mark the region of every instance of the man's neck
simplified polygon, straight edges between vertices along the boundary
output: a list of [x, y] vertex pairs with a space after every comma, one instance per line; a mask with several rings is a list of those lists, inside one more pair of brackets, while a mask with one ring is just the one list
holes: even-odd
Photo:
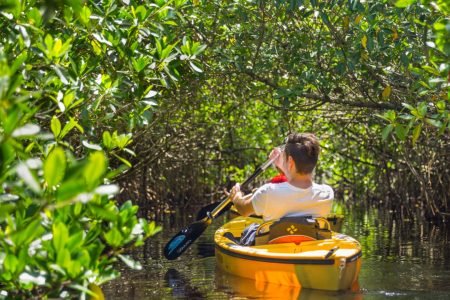
[[312, 174], [301, 174], [296, 173], [292, 174], [288, 174], [287, 177], [289, 183], [294, 186], [297, 187], [304, 189], [311, 187], [313, 183], [312, 176]]

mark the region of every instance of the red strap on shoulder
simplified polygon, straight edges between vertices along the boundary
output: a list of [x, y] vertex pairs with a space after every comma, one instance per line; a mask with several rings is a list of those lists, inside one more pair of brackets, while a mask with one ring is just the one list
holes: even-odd
[[285, 175], [281, 174], [280, 174], [278, 175], [277, 175], [270, 180], [271, 183], [280, 183], [287, 182], [287, 179]]

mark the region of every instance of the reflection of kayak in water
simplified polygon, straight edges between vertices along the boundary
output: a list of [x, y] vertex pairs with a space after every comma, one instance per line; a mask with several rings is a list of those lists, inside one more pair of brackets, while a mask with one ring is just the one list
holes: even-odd
[[363, 299], [363, 295], [359, 290], [359, 286], [357, 282], [352, 286], [350, 291], [344, 292], [315, 290], [311, 289], [303, 289], [298, 286], [291, 286], [275, 284], [261, 281], [257, 281], [232, 275], [224, 272], [219, 269], [216, 270], [215, 281], [217, 289], [226, 291], [236, 297], [243, 297], [253, 299], [276, 299], [291, 300], [295, 299], [306, 300], [334, 300], [338, 299], [355, 300]]
[[257, 282], [253, 280], [236, 276], [217, 270], [216, 273], [215, 280], [217, 288], [221, 290], [231, 290], [233, 296], [250, 298], [253, 299], [284, 299], [288, 300], [293, 299], [298, 299], [301, 288], [297, 286], [278, 285], [260, 281]]
[[[262, 219], [249, 217], [237, 217], [220, 228], [215, 232], [216, 260], [219, 268], [231, 274], [259, 281], [298, 287], [333, 291], [348, 290], [357, 280], [361, 264], [361, 246], [354, 238], [328, 230], [330, 226], [324, 218], [311, 224], [307, 223], [297, 223], [291, 218], [286, 222], [276, 223], [266, 226]], [[237, 241], [244, 229], [252, 223], [262, 224], [256, 234], [257, 246], [241, 246]], [[273, 235], [276, 231], [278, 236]]]

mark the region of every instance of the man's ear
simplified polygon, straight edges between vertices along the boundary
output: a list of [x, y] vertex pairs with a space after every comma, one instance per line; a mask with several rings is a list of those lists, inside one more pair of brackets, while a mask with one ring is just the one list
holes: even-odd
[[296, 170], [295, 162], [292, 157], [293, 156], [289, 156], [288, 159], [288, 164], [289, 168], [294, 168], [292, 169]]

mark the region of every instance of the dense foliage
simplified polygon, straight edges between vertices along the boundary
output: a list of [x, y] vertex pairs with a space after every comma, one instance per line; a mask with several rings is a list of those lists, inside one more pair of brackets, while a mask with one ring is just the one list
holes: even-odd
[[288, 131], [313, 131], [321, 138], [324, 150], [317, 174], [318, 180], [326, 180], [334, 186], [340, 198], [362, 205], [372, 204], [391, 211], [405, 219], [424, 216], [430, 219], [442, 219], [449, 214], [448, 184], [449, 110], [449, 8], [445, 1], [422, 3], [415, 1], [337, 1], [204, 1], [194, 7], [198, 20], [190, 29], [207, 48], [203, 56], [203, 73], [199, 77], [185, 78], [180, 88], [173, 92], [172, 100], [162, 102], [158, 110], [160, 122], [152, 127], [154, 131], [166, 134], [148, 135], [137, 144], [140, 154], [151, 145], [164, 147], [156, 165], [141, 160], [131, 174], [134, 189], [143, 192], [150, 182], [156, 181], [147, 199], [169, 198], [177, 205], [187, 205], [193, 198], [208, 194], [217, 199], [217, 195], [205, 189], [205, 182], [212, 186], [242, 179], [243, 175], [264, 159], [271, 147], [281, 142]]
[[159, 230], [156, 224], [136, 217], [138, 208], [129, 199], [143, 207], [151, 207], [150, 216], [160, 217], [160, 212], [220, 198], [221, 188], [243, 179], [289, 131], [313, 131], [321, 138], [323, 151], [316, 179], [330, 183], [347, 203], [380, 206], [406, 219], [424, 216], [430, 219], [442, 219], [450, 214], [448, 188], [450, 183], [448, 170], [450, 83], [450, 8], [446, 1], [324, 1], [239, 1], [136, 0], [61, 1], [7, 0], [0, 3], [0, 269], [0, 295], [11, 297], [70, 297], [71, 293], [94, 294], [96, 285], [117, 276], [112, 264], [119, 258], [132, 267], [139, 267], [122, 252], [139, 245]]
[[184, 15], [185, 1], [150, 1], [139, 3], [108, 1], [82, 3], [76, 0], [64, 2], [12, 1], [2, 2], [0, 13], [0, 168], [0, 288], [2, 297], [67, 297], [77, 292], [83, 295], [97, 291], [94, 286], [118, 276], [112, 265], [119, 258], [131, 267], [138, 268], [138, 264], [121, 253], [130, 248], [142, 245], [145, 239], [161, 230], [156, 224], [136, 217], [138, 207], [127, 201], [119, 205], [114, 199], [120, 188], [110, 180], [131, 165], [125, 157], [136, 155], [127, 147], [131, 142], [134, 128], [148, 124], [152, 119], [154, 97], [175, 83], [182, 74], [197, 69], [195, 55], [203, 50], [199, 43], [193, 42], [179, 28], [186, 20]]

